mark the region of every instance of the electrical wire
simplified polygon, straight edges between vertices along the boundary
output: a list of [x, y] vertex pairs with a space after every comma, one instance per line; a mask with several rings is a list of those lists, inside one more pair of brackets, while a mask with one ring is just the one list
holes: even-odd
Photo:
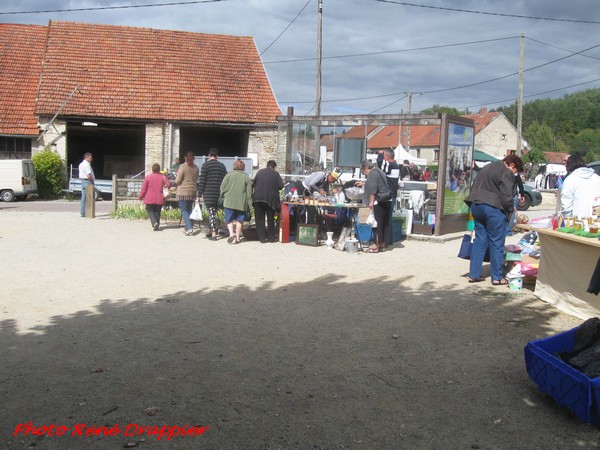
[[[321, 59], [334, 59], [358, 57], [387, 54], [395, 53], [416, 51], [436, 49], [450, 47], [486, 43], [519, 38], [521, 36], [511, 36], [507, 37], [483, 40], [466, 42], [461, 43], [447, 44], [406, 49], [394, 50], [375, 52], [331, 56], [326, 56]], [[317, 58], [303, 58], [299, 59], [271, 61], [263, 62], [263, 64], [274, 64], [296, 62], [314, 61]]]
[[97, 7], [77, 8], [46, 10], [18, 11], [0, 12], [0, 15], [14, 15], [33, 14], [50, 13], [71, 12], [90, 11], [107, 10], [154, 7], [173, 6], [207, 3], [214, 3], [228, 0], [191, 0], [189, 1], [183, 1], [151, 4], [129, 5], [113, 6]]
[[[573, 53], [573, 51], [556, 46], [528, 37], [525, 37], [527, 40], [556, 49], [567, 52], [572, 53]], [[591, 59], [600, 60], [600, 58], [590, 55], [581, 55], [583, 56]]]
[[421, 5], [413, 3], [389, 0], [375, 0], [373, 1], [384, 3], [395, 4], [405, 6], [431, 9], [448, 11], [495, 16], [516, 18], [534, 20], [538, 20], [562, 22], [576, 23], [595, 24], [600, 24], [600, 21], [595, 21], [576, 19], [549, 18], [547, 17], [531, 16], [503, 13], [499, 13], [484, 11], [479, 11], [444, 7], [425, 5]]
[[[441, 89], [433, 90], [417, 90], [424, 94], [428, 94], [445, 92], [473, 87], [512, 77], [519, 74], [519, 72], [514, 72], [509, 74], [503, 75], [495, 78], [472, 83], [464, 85]], [[593, 49], [600, 47], [600, 43], [577, 52], [571, 54], [524, 70], [524, 72], [527, 72], [538, 69], [545, 66], [576, 56]], [[347, 99], [329, 100], [323, 100], [323, 102], [331, 103], [332, 102], [340, 102], [358, 100], [387, 97], [388, 96], [394, 96], [403, 94], [405, 92], [396, 92], [398, 93], [384, 94], [367, 97]], [[291, 104], [312, 103], [312, 101], [299, 102], [281, 102], [285, 104]]]
[[[599, 82], [600, 78], [596, 79], [571, 85], [557, 88], [549, 90], [523, 96], [525, 98], [535, 97], [540, 95], [544, 95], [550, 93], [581, 86], [592, 83]], [[466, 109], [473, 108], [484, 105], [494, 104], [498, 104], [515, 101], [518, 99], [514, 96], [513, 98], [495, 101], [487, 102], [482, 103], [475, 105], [464, 106], [456, 109]]]
[[408, 95], [406, 95], [398, 99], [393, 102], [386, 105], [382, 107], [372, 111], [368, 113], [370, 115], [375, 113], [381, 110], [393, 105], [398, 102], [408, 97]]
[[259, 56], [261, 56], [279, 39], [288, 29], [296, 20], [300, 15], [306, 8], [310, 2], [312, 0], [308, 0], [307, 2], [297, 15], [294, 18], [284, 29], [260, 54]]

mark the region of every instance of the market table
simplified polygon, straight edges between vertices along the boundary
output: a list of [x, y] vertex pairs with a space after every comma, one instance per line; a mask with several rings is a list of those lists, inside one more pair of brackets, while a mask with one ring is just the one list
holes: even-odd
[[541, 257], [534, 294], [542, 300], [562, 311], [584, 320], [593, 317], [600, 317], [600, 297], [587, 292], [590, 281], [600, 255], [600, 241], [596, 238], [587, 238], [548, 229], [535, 229], [539, 236], [541, 252]]
[[[291, 208], [303, 206], [308, 207], [308, 206], [330, 208], [344, 208], [353, 209], [368, 208], [368, 205], [355, 203], [333, 204], [306, 204], [303, 202], [282, 202], [280, 218], [280, 243], [289, 243], [290, 227], [290, 221], [289, 212]], [[354, 226], [355, 222], [354, 215], [352, 215], [352, 233], [354, 233]]]

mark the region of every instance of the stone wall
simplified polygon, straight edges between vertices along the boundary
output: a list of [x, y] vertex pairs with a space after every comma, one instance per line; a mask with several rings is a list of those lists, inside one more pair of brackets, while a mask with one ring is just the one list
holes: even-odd
[[285, 160], [280, 161], [277, 149], [277, 128], [250, 130], [247, 155], [248, 153], [248, 157], [256, 158], [258, 166], [253, 168], [255, 171], [266, 166], [267, 161], [274, 159], [277, 163], [278, 167], [285, 167]]
[[32, 156], [42, 151], [47, 148], [49, 148], [57, 152], [64, 161], [67, 157], [67, 146], [66, 123], [67, 122], [56, 120], [49, 127], [48, 125], [51, 119], [50, 117], [40, 117], [39, 121], [41, 130], [48, 128], [39, 141], [35, 139], [32, 142]]

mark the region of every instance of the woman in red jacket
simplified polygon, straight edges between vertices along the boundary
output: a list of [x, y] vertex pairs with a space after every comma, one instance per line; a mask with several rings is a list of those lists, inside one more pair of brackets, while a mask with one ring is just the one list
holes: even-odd
[[145, 178], [140, 192], [139, 199], [144, 201], [153, 230], [156, 231], [159, 229], [161, 212], [163, 206], [165, 202], [163, 192], [163, 187], [169, 188], [170, 184], [166, 176], [162, 175], [160, 172], [160, 166], [157, 162], [152, 165], [152, 173]]

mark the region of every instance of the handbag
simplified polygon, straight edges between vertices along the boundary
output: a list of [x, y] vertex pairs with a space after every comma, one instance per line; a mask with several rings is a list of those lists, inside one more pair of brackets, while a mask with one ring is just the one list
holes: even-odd
[[166, 199], [170, 198], [171, 194], [168, 188], [164, 186], [162, 190], [164, 199]]
[[190, 220], [198, 221], [202, 221], [203, 217], [202, 210], [200, 205], [197, 201], [190, 215]]
[[[457, 257], [464, 259], [469, 260], [471, 259], [473, 244], [474, 237], [474, 233], [470, 234], [464, 234], [459, 250]], [[488, 247], [484, 256], [484, 262], [490, 262], [490, 252]]]
[[217, 199], [217, 207], [219, 208], [223, 208], [224, 204], [224, 198], [225, 197], [221, 196]]
[[378, 204], [385, 203], [391, 201], [392, 197], [391, 191], [388, 190], [387, 192], [380, 193], [376, 195], [377, 202], [380, 203]]
[[[375, 195], [376, 200], [379, 204], [384, 203], [391, 201], [392, 197], [392, 193], [389, 187], [387, 191], [380, 192]], [[385, 174], [380, 170], [378, 170], [379, 175], [382, 177], [383, 184], [387, 187], [388, 185], [387, 178]]]

